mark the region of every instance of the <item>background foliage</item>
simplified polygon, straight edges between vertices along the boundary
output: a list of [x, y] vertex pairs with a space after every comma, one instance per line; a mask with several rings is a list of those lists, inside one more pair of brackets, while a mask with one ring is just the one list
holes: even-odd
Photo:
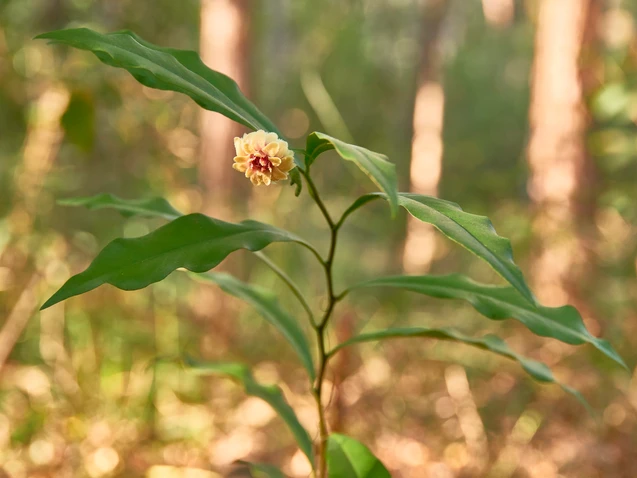
[[[0, 372], [0, 466], [11, 476], [210, 476], [243, 472], [234, 460], [282, 463], [289, 476], [307, 476], [307, 469], [284, 425], [256, 397], [246, 397], [241, 387], [223, 378], [195, 378], [169, 362], [151, 362], [152, 358], [194, 351], [212, 359], [239, 360], [251, 365], [260, 380], [287, 382], [284, 393], [308, 428], [313, 426], [312, 404], [302, 402], [302, 373], [293, 351], [251, 310], [233, 299], [221, 300], [214, 286], [192, 284], [182, 273], [135, 294], [104, 287], [40, 314], [32, 310], [116, 236], [136, 237], [157, 227], [161, 221], [55, 205], [55, 199], [109, 192], [128, 198], [164, 195], [183, 212], [200, 211], [206, 194], [198, 180], [199, 110], [188, 98], [143, 87], [126, 73], [107, 68], [90, 55], [69, 49], [53, 49], [31, 38], [44, 31], [84, 24], [103, 31], [130, 29], [156, 44], [178, 48], [198, 48], [199, 1], [0, 0], [0, 317], [23, 315], [30, 320]], [[559, 380], [580, 390], [602, 415], [597, 425], [560, 387], [536, 385], [517, 366], [473, 349], [439, 341], [399, 340], [354, 348], [334, 362], [332, 416], [334, 427], [364, 440], [398, 477], [507, 476], [635, 476], [637, 384], [591, 346], [573, 348], [531, 336], [519, 323], [480, 320], [472, 308], [380, 288], [373, 294], [353, 294], [339, 313], [337, 333], [346, 338], [366, 325], [456, 327], [474, 337], [497, 331], [516, 351], [551, 364]], [[412, 123], [425, 3], [412, 0], [341, 2], [254, 1], [249, 10], [250, 98], [292, 139], [320, 129], [388, 155], [396, 165], [401, 190], [408, 190]], [[490, 216], [501, 235], [511, 237], [517, 261], [528, 271], [533, 243], [525, 155], [529, 131], [530, 75], [537, 10], [535, 1], [516, 2], [514, 21], [504, 29], [486, 23], [480, 1], [451, 1], [441, 37], [443, 84], [445, 93], [444, 150], [440, 196], [462, 204], [465, 210]], [[593, 121], [587, 133], [588, 150], [595, 160], [596, 207], [589, 221], [596, 233], [594, 274], [587, 278], [589, 327], [612, 342], [631, 367], [636, 363], [637, 279], [635, 110], [637, 103], [636, 4], [626, 1], [606, 3], [599, 20], [601, 53], [592, 70], [597, 84], [586, 96]], [[377, 203], [354, 215], [341, 236], [337, 285], [399, 272], [406, 215], [399, 213], [395, 230], [387, 228], [386, 205]], [[294, 230], [304, 237], [326, 238], [319, 213], [287, 187], [234, 192], [232, 214], [238, 221], [250, 217]], [[369, 185], [356, 169], [326, 156], [315, 164], [330, 208], [342, 210]], [[495, 280], [494, 274], [467, 253], [448, 246], [441, 237], [432, 270], [437, 273], [461, 271], [480, 279]], [[264, 266], [239, 252], [224, 264], [236, 274], [282, 294], [281, 302], [299, 316], [303, 313]], [[308, 71], [317, 71], [350, 132], [326, 124], [301, 80]], [[318, 271], [305, 251], [274, 244], [269, 251], [307, 291]], [[612, 38], [617, 15], [631, 26], [629, 41], [622, 43]]]

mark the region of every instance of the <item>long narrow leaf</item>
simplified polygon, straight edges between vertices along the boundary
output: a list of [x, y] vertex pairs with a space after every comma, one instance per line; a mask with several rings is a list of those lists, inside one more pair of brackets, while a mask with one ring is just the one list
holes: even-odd
[[236, 82], [229, 77], [206, 67], [196, 52], [160, 47], [147, 42], [132, 32], [125, 31], [103, 34], [84, 28], [51, 31], [35, 38], [50, 40], [54, 43], [67, 45], [94, 53], [100, 61], [108, 65], [128, 70], [139, 82], [148, 87], [179, 92], [188, 95], [202, 107], [219, 113], [250, 128], [278, 132], [274, 124], [264, 115], [241, 93]]
[[356, 284], [351, 289], [375, 287], [387, 287], [401, 289], [438, 298], [466, 300], [479, 312], [489, 319], [498, 320], [515, 319], [521, 322], [535, 334], [545, 337], [550, 337], [572, 345], [591, 344], [612, 360], [626, 368], [624, 361], [607, 341], [594, 337], [586, 328], [578, 311], [572, 305], [554, 308], [532, 305], [513, 288], [482, 284], [460, 274], [441, 276], [426, 275], [422, 276], [401, 276], [383, 277]]
[[[124, 31], [102, 34], [86, 28], [79, 28], [54, 31], [42, 34], [35, 38], [48, 40], [56, 44], [62, 44], [94, 53], [101, 62], [114, 67], [126, 69], [138, 81], [147, 87], [178, 92], [187, 95], [203, 108], [219, 113], [254, 130], [261, 129], [275, 133], [282, 137], [275, 124], [244, 96], [233, 79], [217, 71], [212, 70], [205, 65], [197, 53], [193, 51], [160, 47], [144, 40], [131, 31]], [[290, 172], [291, 184], [296, 186], [295, 195], [299, 196], [301, 189], [300, 173], [294, 169]]]
[[[487, 262], [490, 266], [519, 291], [526, 300], [533, 304], [538, 304], [536, 299], [526, 283], [522, 273], [518, 266], [514, 263], [511, 245], [509, 240], [497, 234], [491, 222], [487, 217], [471, 214], [464, 211], [455, 203], [428, 196], [408, 193], [398, 193], [398, 204], [403, 207], [413, 216], [417, 219], [433, 225], [446, 236]], [[392, 199], [385, 194], [379, 193], [372, 193], [361, 197], [350, 206], [343, 217], [344, 218], [362, 206], [376, 198], [385, 198], [391, 205]]]
[[463, 246], [486, 261], [504, 278], [520, 292], [530, 303], [536, 303], [536, 300], [525, 281], [522, 273], [518, 266], [514, 263], [510, 241], [498, 235], [491, 222], [487, 217], [471, 214], [464, 211], [455, 203], [428, 196], [402, 193], [399, 198], [399, 204], [405, 208], [415, 218], [433, 225], [449, 238]]
[[558, 384], [561, 388], [575, 397], [590, 411], [589, 405], [580, 393], [572, 388], [558, 382], [554, 377], [550, 369], [544, 364], [524, 357], [512, 351], [504, 341], [495, 335], [487, 335], [481, 338], [473, 338], [460, 333], [452, 329], [442, 328], [435, 328], [415, 327], [413, 328], [394, 328], [361, 334], [340, 344], [331, 351], [330, 356], [345, 347], [359, 343], [395, 338], [402, 338], [425, 337], [458, 342], [489, 351], [518, 362], [528, 374], [538, 381]]
[[160, 197], [156, 197], [145, 199], [129, 200], [120, 198], [112, 194], [105, 193], [89, 197], [80, 197], [63, 199], [58, 201], [58, 204], [66, 206], [82, 206], [92, 210], [95, 209], [115, 209], [124, 215], [131, 216], [135, 215], [151, 217], [159, 217], [170, 220], [176, 219], [182, 215], [179, 211], [174, 208], [166, 199]]
[[237, 381], [242, 384], [247, 394], [253, 396], [260, 398], [270, 405], [286, 423], [294, 436], [300, 448], [312, 463], [314, 463], [312, 441], [308, 433], [300, 423], [294, 411], [287, 402], [280, 388], [274, 385], [264, 385], [257, 382], [252, 375], [248, 367], [239, 363], [212, 363], [198, 362], [191, 360], [187, 360], [186, 363], [193, 372], [202, 375], [209, 375], [214, 374], [227, 376]]
[[215, 283], [225, 292], [245, 301], [254, 307], [266, 320], [277, 328], [292, 346], [299, 356], [311, 379], [315, 380], [315, 372], [309, 344], [303, 331], [298, 322], [282, 309], [276, 297], [272, 292], [256, 286], [245, 283], [226, 273], [207, 272], [196, 276]]
[[120, 289], [129, 290], [140, 289], [163, 279], [173, 271], [182, 267], [194, 272], [205, 272], [215, 267], [229, 254], [240, 249], [245, 249], [255, 252], [274, 242], [295, 242], [310, 247], [307, 243], [291, 233], [272, 226], [254, 221], [246, 221], [236, 224], [220, 221], [201, 214], [192, 214], [180, 217], [145, 236], [129, 239], [116, 239], [104, 248], [85, 271], [70, 278], [42, 307], [44, 309], [70, 297], [87, 292], [103, 284], [110, 284]]

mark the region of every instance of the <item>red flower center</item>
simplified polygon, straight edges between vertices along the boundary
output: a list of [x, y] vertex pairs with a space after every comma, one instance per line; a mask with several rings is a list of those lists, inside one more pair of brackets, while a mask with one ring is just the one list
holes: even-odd
[[250, 167], [251, 169], [265, 173], [266, 172], [271, 173], [273, 168], [272, 162], [270, 160], [268, 155], [262, 152], [250, 154]]

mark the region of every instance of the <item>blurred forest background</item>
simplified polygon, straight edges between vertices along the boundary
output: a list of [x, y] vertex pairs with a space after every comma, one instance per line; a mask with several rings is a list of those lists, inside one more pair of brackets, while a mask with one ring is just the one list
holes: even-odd
[[[286, 227], [327, 244], [321, 215], [305, 196], [296, 199], [290, 186], [254, 188], [232, 169], [232, 137], [242, 131], [223, 117], [203, 111], [184, 96], [142, 87], [128, 73], [101, 65], [93, 55], [32, 40], [38, 33], [71, 26], [88, 26], [103, 31], [130, 29], [157, 45], [200, 50], [207, 64], [236, 78], [244, 91], [300, 148], [307, 133], [317, 129], [386, 154], [397, 165], [401, 189], [444, 197], [492, 219], [499, 233], [512, 239], [515, 255], [545, 305], [575, 304], [592, 332], [610, 340], [632, 368], [637, 361], [637, 0], [0, 0], [0, 467], [8, 477], [98, 477], [203, 478], [246, 475], [233, 461], [247, 459], [280, 464], [290, 477], [308, 476], [309, 468], [284, 425], [268, 407], [228, 380], [194, 378], [170, 363], [153, 363], [152, 357], [184, 354], [249, 363], [260, 380], [279, 382], [303, 423], [315, 434], [314, 404], [291, 349], [248, 307], [179, 273], [143, 291], [123, 292], [107, 286], [39, 313], [39, 304], [115, 237], [146, 234], [162, 222], [56, 205], [58, 199], [108, 192], [128, 199], [163, 195], [184, 212], [202, 211], [225, 220], [257, 219]], [[598, 422], [558, 387], [535, 384], [514, 364], [462, 346], [415, 339], [360, 346], [336, 358], [328, 374], [331, 426], [366, 442], [397, 477], [637, 477], [637, 377], [617, 368], [590, 346], [573, 347], [535, 337], [517, 323], [487, 321], [463, 304], [381, 291], [354, 294], [338, 308], [332, 344], [364, 328], [395, 324], [452, 325], [470, 334], [500, 333], [514, 349], [549, 364], [561, 380], [582, 391], [599, 414]], [[392, 223], [383, 204], [372, 204], [356, 214], [344, 231], [337, 259], [337, 289], [377, 273], [465, 272], [475, 278], [498, 282], [493, 273], [464, 251], [402, 215]], [[331, 210], [341, 211], [370, 185], [357, 170], [327, 156], [317, 164], [318, 181]], [[275, 244], [267, 250], [320, 305], [322, 278], [311, 257], [298, 249]], [[222, 266], [275, 292], [294, 313], [301, 311], [274, 275], [246, 253], [237, 253]]]

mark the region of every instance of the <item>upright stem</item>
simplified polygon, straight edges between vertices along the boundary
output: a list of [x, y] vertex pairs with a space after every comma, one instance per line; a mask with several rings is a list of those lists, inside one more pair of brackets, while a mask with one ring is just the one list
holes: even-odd
[[317, 478], [327, 478], [327, 463], [326, 459], [327, 445], [329, 433], [324, 409], [321, 398], [326, 367], [329, 359], [325, 345], [325, 330], [338, 299], [334, 293], [333, 284], [332, 266], [335, 253], [339, 225], [333, 221], [314, 184], [308, 173], [303, 173], [306, 180], [310, 196], [314, 199], [330, 227], [331, 238], [327, 259], [321, 261], [326, 276], [328, 302], [327, 307], [322, 317], [314, 326], [317, 338], [318, 350], [318, 368], [316, 381], [313, 388], [313, 393], [316, 401], [319, 419], [319, 442], [318, 451]]

